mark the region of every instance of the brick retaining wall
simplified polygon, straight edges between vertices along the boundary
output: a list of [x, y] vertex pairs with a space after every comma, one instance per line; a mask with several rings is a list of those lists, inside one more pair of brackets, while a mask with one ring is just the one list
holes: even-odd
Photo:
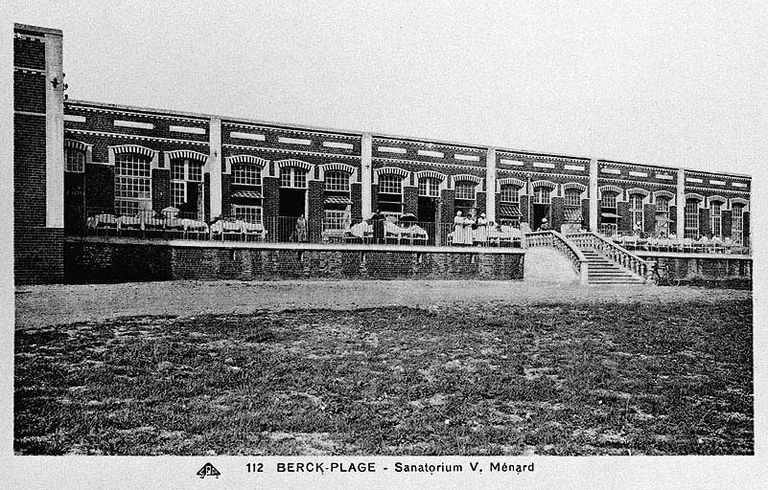
[[524, 253], [521, 249], [495, 249], [428, 247], [341, 245], [337, 246], [195, 242], [175, 240], [167, 241], [114, 238], [96, 238], [92, 239], [67, 239], [65, 246], [65, 280], [70, 283], [117, 282], [186, 279], [226, 279], [259, 280], [312, 278], [317, 279], [463, 279], [506, 280], [523, 279]]

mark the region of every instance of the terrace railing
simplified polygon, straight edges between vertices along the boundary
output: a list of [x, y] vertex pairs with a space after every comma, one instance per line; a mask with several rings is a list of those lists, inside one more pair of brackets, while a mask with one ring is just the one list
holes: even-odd
[[[277, 243], [350, 244], [454, 246], [520, 247], [522, 237], [519, 230], [508, 227], [482, 226], [473, 229], [470, 225], [457, 227], [450, 223], [384, 221], [378, 232], [374, 232], [374, 226], [370, 221], [358, 220], [345, 222], [337, 219], [322, 221], [319, 227], [314, 223], [294, 217], [280, 216], [261, 219], [229, 218], [218, 219], [209, 223], [200, 220], [195, 212], [188, 216], [182, 213], [165, 213], [149, 210], [123, 216], [114, 215], [110, 210], [95, 209], [89, 210], [84, 234], [142, 238], [183, 239]], [[75, 234], [83, 232], [76, 229]]]
[[579, 248], [567, 238], [559, 232], [552, 230], [533, 232], [525, 234], [525, 242], [527, 248], [540, 247], [544, 246], [556, 249], [568, 258], [578, 273], [580, 283], [586, 285], [588, 282], [588, 261]]
[[649, 271], [649, 266], [646, 261], [605, 237], [599, 234], [591, 232], [581, 232], [566, 235], [568, 239], [581, 249], [594, 249], [615, 263], [629, 270], [643, 279], [647, 279]]

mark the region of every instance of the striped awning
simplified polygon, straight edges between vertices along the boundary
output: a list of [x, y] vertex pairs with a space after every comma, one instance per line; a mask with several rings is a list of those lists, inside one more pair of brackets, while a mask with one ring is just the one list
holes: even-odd
[[237, 191], [232, 194], [232, 198], [255, 199], [262, 199], [262, 194], [257, 191]]
[[613, 218], [620, 219], [621, 217], [621, 216], [614, 213], [606, 212], [604, 212], [600, 215], [604, 218]]
[[582, 216], [581, 209], [573, 208], [565, 208], [564, 211], [564, 220], [568, 222], [582, 222]]
[[498, 212], [499, 216], [510, 217], [517, 217], [521, 216], [518, 205], [500, 205]]
[[352, 201], [349, 197], [335, 196], [325, 197], [324, 202], [326, 204], [352, 205]]

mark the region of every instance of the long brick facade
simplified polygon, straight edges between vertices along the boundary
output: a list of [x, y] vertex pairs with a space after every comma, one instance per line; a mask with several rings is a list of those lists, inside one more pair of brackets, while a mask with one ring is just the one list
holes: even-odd
[[[487, 214], [487, 220], [536, 229], [546, 217], [555, 229], [579, 227], [605, 233], [631, 233], [638, 218], [645, 233], [663, 232], [692, 237], [712, 233], [712, 203], [721, 203], [721, 235], [749, 245], [751, 177], [737, 174], [703, 172], [674, 167], [526, 151], [355, 131], [303, 127], [246, 119], [64, 99], [61, 57], [53, 56], [63, 34], [59, 31], [16, 24], [14, 42], [14, 220], [16, 282], [21, 283], [62, 281], [64, 234], [81, 235], [87, 218], [99, 213], [118, 214], [130, 204], [155, 213], [169, 206], [188, 207], [205, 221], [247, 214], [253, 219], [262, 220], [270, 236], [280, 236], [279, 218], [306, 215], [309, 240], [318, 241], [329, 223], [347, 221], [347, 225], [366, 219], [378, 208], [389, 214], [413, 213], [425, 225], [451, 224], [458, 210]], [[125, 197], [117, 161], [127, 158], [150, 161], [148, 176], [129, 176], [129, 186], [148, 183], [145, 198]], [[180, 162], [200, 169], [196, 181], [180, 181], [170, 167]], [[82, 160], [82, 169], [61, 163]], [[57, 126], [57, 111], [62, 114], [63, 127]], [[687, 203], [696, 213], [682, 213]], [[733, 217], [737, 210], [742, 220]]]

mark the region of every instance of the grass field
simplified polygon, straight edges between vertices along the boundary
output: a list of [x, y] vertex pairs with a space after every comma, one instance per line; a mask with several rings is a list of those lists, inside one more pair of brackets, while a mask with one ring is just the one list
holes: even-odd
[[732, 300], [596, 303], [505, 304], [500, 302], [414, 307], [336, 309], [261, 310], [245, 314], [211, 314], [191, 316], [137, 316], [21, 328], [16, 330], [15, 451], [21, 454], [199, 455], [214, 454], [474, 455], [523, 454], [583, 455], [596, 454], [753, 454], [752, 304], [743, 294]]

